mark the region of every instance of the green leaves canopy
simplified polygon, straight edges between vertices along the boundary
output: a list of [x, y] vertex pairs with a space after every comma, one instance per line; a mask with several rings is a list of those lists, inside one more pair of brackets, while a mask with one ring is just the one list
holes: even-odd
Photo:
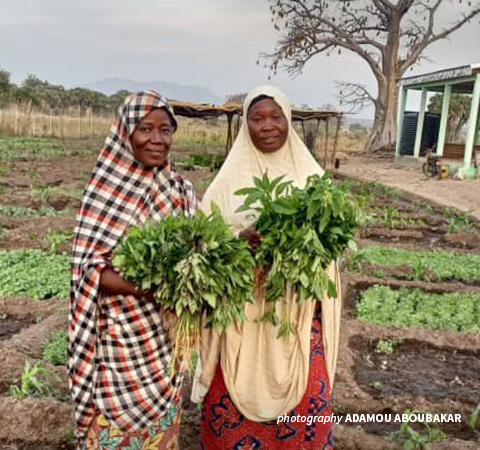
[[[269, 269], [267, 284], [267, 300], [276, 301], [284, 296], [287, 282], [292, 284], [297, 292], [299, 302], [311, 297], [321, 299], [325, 294], [336, 296], [335, 284], [328, 278], [327, 269], [331, 262], [339, 258], [347, 247], [356, 248], [353, 240], [357, 227], [365, 216], [357, 200], [351, 195], [347, 187], [336, 187], [328, 176], [321, 177], [317, 175], [310, 176], [304, 189], [295, 188], [291, 182], [283, 182], [283, 176], [270, 181], [266, 173], [262, 178], [254, 178], [254, 187], [238, 190], [235, 195], [246, 195], [244, 203], [236, 212], [254, 210], [257, 214], [256, 228], [263, 238], [259, 249], [256, 254], [256, 263]], [[276, 318], [269, 314], [272, 324]]]

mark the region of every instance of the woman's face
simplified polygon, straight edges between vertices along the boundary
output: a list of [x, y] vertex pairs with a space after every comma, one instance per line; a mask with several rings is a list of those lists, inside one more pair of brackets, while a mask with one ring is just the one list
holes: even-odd
[[249, 108], [247, 115], [247, 121], [249, 133], [255, 147], [263, 153], [273, 153], [280, 149], [286, 142], [288, 135], [288, 122], [280, 106], [272, 99], [262, 99]]
[[171, 118], [168, 112], [163, 107], [152, 111], [140, 121], [139, 125], [135, 129], [130, 138], [132, 148], [135, 159], [148, 167], [154, 167], [159, 166], [166, 161], [173, 141], [172, 137], [174, 130]]

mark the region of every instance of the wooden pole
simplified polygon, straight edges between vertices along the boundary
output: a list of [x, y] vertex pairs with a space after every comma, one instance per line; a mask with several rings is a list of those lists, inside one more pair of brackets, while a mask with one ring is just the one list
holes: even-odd
[[324, 152], [324, 156], [323, 161], [324, 169], [327, 170], [327, 155], [328, 149], [329, 129], [329, 119], [327, 116], [325, 124], [325, 139]]
[[236, 123], [235, 123], [233, 139], [235, 139], [237, 136], [239, 132], [241, 120], [241, 115], [239, 114], [237, 114]]
[[337, 151], [338, 145], [338, 141], [341, 123], [342, 115], [340, 114], [337, 118], [336, 128], [335, 130], [334, 145], [331, 160], [331, 168], [333, 172], [335, 168], [335, 159]]
[[50, 110], [49, 123], [49, 135], [52, 136], [53, 134], [53, 115], [52, 110]]
[[317, 138], [319, 130], [320, 122], [320, 118], [317, 117], [316, 122], [317, 120], [317, 123], [314, 136], [314, 140], [313, 145], [312, 154], [316, 155], [317, 151], [317, 147], [316, 142], [317, 144]]
[[232, 129], [233, 115], [228, 113], [227, 118], [227, 139], [225, 151], [225, 153], [227, 156], [231, 148], [233, 139], [232, 133]]
[[15, 136], [18, 136], [18, 128], [19, 110], [19, 106], [17, 102], [15, 105], [15, 119], [14, 130]]
[[79, 104], [78, 109], [78, 137], [81, 138], [81, 108]]

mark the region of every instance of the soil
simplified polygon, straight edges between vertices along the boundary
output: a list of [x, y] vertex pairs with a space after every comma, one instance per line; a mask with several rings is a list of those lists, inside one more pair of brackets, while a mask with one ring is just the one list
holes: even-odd
[[[423, 397], [433, 402], [442, 400], [446, 398], [476, 406], [480, 401], [480, 391], [477, 390], [478, 376], [480, 372], [480, 351], [460, 351], [455, 348], [441, 348], [416, 340], [407, 340], [395, 346], [392, 355], [376, 352], [377, 341], [373, 341], [364, 336], [352, 336], [350, 340], [350, 348], [355, 351], [356, 378], [360, 386], [372, 395], [378, 398], [404, 394], [407, 390], [410, 394]], [[377, 389], [372, 385], [372, 379], [382, 384]]]
[[399, 163], [395, 162], [393, 157], [379, 159], [365, 154], [356, 156], [352, 154], [341, 166], [339, 173], [345, 177], [357, 179], [364, 181], [374, 181], [407, 192], [412, 199], [417, 198], [425, 199], [432, 203], [454, 207], [462, 211], [468, 212], [474, 217], [480, 220], [480, 183], [480, 179], [462, 181], [451, 179], [440, 180], [432, 179], [427, 179], [421, 170], [422, 161], [404, 160]]
[[0, 341], [6, 339], [10, 338], [24, 328], [30, 325], [32, 321], [30, 317], [14, 316], [9, 316], [5, 314], [0, 317]]
[[[394, 289], [417, 288], [434, 293], [459, 292], [480, 292], [480, 286], [455, 280], [438, 280], [430, 273], [427, 280], [411, 280], [411, 268], [374, 266], [362, 263], [365, 275], [342, 271], [342, 289], [344, 304], [339, 354], [333, 399], [335, 415], [360, 414], [402, 413], [407, 409], [425, 412], [462, 414], [462, 424], [440, 424], [449, 437], [443, 442], [431, 444], [431, 450], [454, 450], [479, 448], [467, 423], [474, 408], [480, 400], [480, 338], [479, 334], [385, 327], [359, 322], [354, 316], [355, 305], [362, 291], [376, 284], [387, 285]], [[341, 168], [339, 175], [380, 182], [403, 190], [400, 196], [374, 198], [370, 205], [375, 208], [380, 219], [384, 208], [394, 208], [405, 220], [389, 226], [376, 221], [359, 232], [358, 246], [386, 245], [409, 250], [445, 250], [463, 254], [480, 254], [480, 222], [475, 222], [475, 217], [480, 220], [480, 181], [426, 180], [418, 167], [400, 167], [391, 160], [376, 161], [364, 156], [352, 157]], [[39, 301], [28, 298], [0, 297], [0, 352], [2, 359], [0, 370], [0, 450], [73, 450], [73, 409], [68, 400], [66, 368], [45, 365], [60, 377], [56, 387], [63, 401], [51, 398], [15, 400], [9, 393], [10, 385], [18, 384], [27, 358], [33, 363], [41, 361], [44, 343], [54, 332], [66, 329], [68, 301], [55, 300]], [[48, 205], [66, 214], [58, 217], [0, 218], [0, 248], [8, 250], [26, 248], [51, 249], [48, 233], [73, 230], [80, 195], [87, 181], [96, 158], [95, 152], [84, 150], [102, 146], [100, 140], [66, 142], [75, 155], [36, 162], [34, 166], [28, 162], [11, 163], [7, 175], [0, 178], [0, 203], [35, 208]], [[343, 423], [334, 427], [336, 450], [394, 450], [403, 448], [400, 442], [385, 441], [386, 435], [399, 431], [399, 425]], [[190, 382], [185, 383], [180, 449], [187, 450], [198, 448], [199, 408], [189, 401]], [[449, 221], [441, 205], [456, 206], [461, 210], [473, 210], [472, 223], [478, 225], [467, 232], [448, 233]], [[184, 171], [184, 175], [195, 184], [200, 198], [215, 173], [207, 169]], [[376, 353], [378, 340], [390, 340], [394, 338], [402, 340], [389, 355]], [[50, 195], [42, 200], [35, 192], [35, 187], [51, 188]], [[60, 251], [70, 252], [71, 242], [63, 243]], [[381, 382], [382, 389], [373, 388], [374, 381]], [[185, 156], [189, 151], [180, 150], [173, 154]], [[381, 271], [383, 279], [370, 276]]]

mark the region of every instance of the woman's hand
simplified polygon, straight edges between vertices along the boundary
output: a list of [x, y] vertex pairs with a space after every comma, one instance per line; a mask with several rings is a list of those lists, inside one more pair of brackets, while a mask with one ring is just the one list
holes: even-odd
[[105, 267], [100, 274], [100, 290], [107, 295], [131, 295], [140, 298], [144, 298], [155, 302], [154, 292], [153, 290], [143, 291], [139, 289], [136, 285], [123, 279], [119, 274], [109, 267]]
[[258, 249], [261, 243], [261, 236], [257, 231], [254, 223], [247, 228], [243, 230], [239, 233], [239, 237], [243, 239], [246, 239], [249, 243], [251, 251], [254, 252]]

